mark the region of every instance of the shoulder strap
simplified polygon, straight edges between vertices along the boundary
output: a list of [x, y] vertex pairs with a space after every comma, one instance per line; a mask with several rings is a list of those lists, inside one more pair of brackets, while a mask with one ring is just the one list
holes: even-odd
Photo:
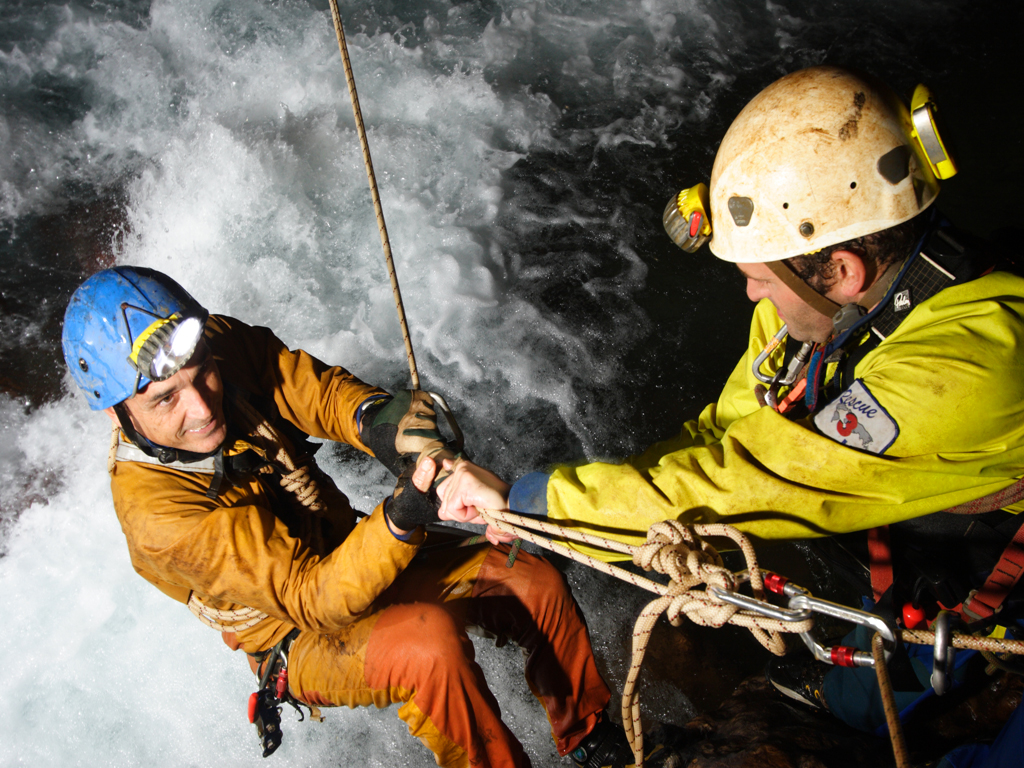
[[1024, 575], [1024, 524], [1018, 528], [1013, 539], [1002, 553], [999, 561], [980, 589], [973, 590], [963, 602], [954, 609], [962, 615], [970, 622], [989, 619], [998, 611]]
[[145, 452], [137, 446], [124, 440], [121, 431], [117, 429], [116, 440], [116, 449], [114, 453], [114, 461], [127, 461], [157, 465], [187, 472], [195, 472], [212, 475], [215, 471], [215, 456], [210, 456], [200, 461], [190, 462], [183, 462], [179, 461], [164, 463], [160, 459]]

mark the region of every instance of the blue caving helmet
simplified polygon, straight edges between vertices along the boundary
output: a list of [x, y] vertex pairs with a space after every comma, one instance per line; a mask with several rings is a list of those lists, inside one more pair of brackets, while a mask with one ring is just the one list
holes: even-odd
[[93, 274], [72, 295], [64, 317], [62, 344], [65, 360], [77, 385], [82, 389], [92, 410], [101, 410], [118, 404], [129, 398], [153, 380], [166, 380], [187, 363], [200, 339], [208, 312], [172, 278], [154, 270], [136, 267], [116, 267]]

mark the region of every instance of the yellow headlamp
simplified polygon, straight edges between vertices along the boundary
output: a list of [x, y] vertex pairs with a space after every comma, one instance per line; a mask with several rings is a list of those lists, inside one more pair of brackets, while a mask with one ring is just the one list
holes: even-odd
[[712, 232], [712, 225], [707, 212], [709, 208], [709, 194], [707, 184], [699, 183], [694, 186], [683, 190], [670, 200], [664, 211], [663, 224], [666, 231], [675, 243], [686, 252], [695, 253], [707, 240]]
[[922, 150], [935, 176], [940, 179], [947, 179], [955, 175], [958, 170], [939, 133], [936, 121], [937, 108], [934, 102], [932, 94], [926, 86], [919, 84], [915, 89], [911, 102], [911, 112], [912, 124], [911, 135]]

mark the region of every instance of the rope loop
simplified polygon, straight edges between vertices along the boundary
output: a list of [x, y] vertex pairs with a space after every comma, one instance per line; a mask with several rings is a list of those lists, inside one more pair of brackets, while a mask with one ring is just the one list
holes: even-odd
[[[479, 510], [482, 518], [488, 525], [659, 595], [643, 609], [634, 628], [632, 662], [622, 694], [622, 722], [638, 768], [643, 767], [643, 736], [637, 684], [645, 651], [655, 624], [662, 614], [674, 626], [680, 626], [684, 617], [698, 625], [718, 628], [730, 623], [748, 629], [756, 640], [773, 654], [782, 656], [786, 650], [783, 634], [809, 632], [814, 626], [813, 617], [799, 622], [787, 622], [759, 614], [720, 600], [710, 591], [697, 589], [701, 584], [735, 592], [738, 578], [726, 568], [716, 548], [706, 540], [711, 537], [730, 538], [744, 554], [752, 592], [757, 599], [764, 599], [763, 580], [754, 550], [748, 539], [734, 527], [725, 524], [685, 525], [676, 520], [666, 520], [652, 525], [643, 544], [635, 546], [602, 538], [577, 529], [515, 514], [505, 510]], [[633, 558], [633, 564], [669, 577], [667, 585], [620, 568], [538, 535], [533, 530]]]
[[735, 582], [731, 573], [724, 566], [720, 555], [690, 526], [686, 526], [675, 520], [667, 520], [654, 524], [649, 528], [646, 542], [635, 549], [633, 563], [647, 570], [653, 570], [669, 577], [674, 587], [681, 592], [699, 584], [708, 584], [734, 590]]

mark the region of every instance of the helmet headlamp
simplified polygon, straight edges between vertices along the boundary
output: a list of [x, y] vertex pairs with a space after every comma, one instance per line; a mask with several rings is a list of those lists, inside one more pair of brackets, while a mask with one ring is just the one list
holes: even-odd
[[[177, 312], [166, 318], [157, 317], [138, 337], [131, 341], [132, 346], [128, 361], [137, 373], [135, 388], [137, 392], [143, 376], [152, 381], [164, 381], [177, 373], [191, 358], [201, 338], [208, 314], [204, 311], [199, 314], [184, 316]], [[126, 313], [130, 310], [151, 314], [145, 308], [124, 304], [122, 310], [126, 326], [131, 337], [131, 326]]]
[[958, 169], [954, 160], [949, 154], [936, 124], [937, 109], [931, 91], [920, 83], [915, 89], [911, 102], [911, 114], [912, 122], [911, 137], [916, 140], [936, 177], [940, 179], [947, 179], [955, 175]]
[[705, 243], [712, 232], [712, 226], [708, 214], [708, 187], [703, 182], [692, 187], [682, 190], [669, 201], [663, 213], [663, 224], [666, 231], [674, 242], [685, 251], [693, 254]]

